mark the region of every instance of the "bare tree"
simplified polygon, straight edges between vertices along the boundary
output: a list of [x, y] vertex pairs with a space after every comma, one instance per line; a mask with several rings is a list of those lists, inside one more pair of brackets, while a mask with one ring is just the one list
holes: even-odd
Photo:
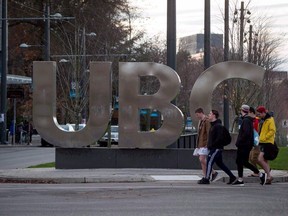
[[[51, 20], [51, 60], [56, 61], [58, 66], [57, 77], [58, 86], [57, 91], [57, 115], [59, 123], [74, 123], [79, 124], [83, 117], [87, 118], [89, 114], [88, 105], [88, 84], [89, 77], [87, 72], [89, 61], [113, 61], [113, 93], [117, 95], [118, 81], [118, 69], [117, 62], [126, 60], [136, 42], [144, 36], [141, 32], [134, 32], [130, 22], [137, 16], [133, 8], [130, 7], [127, 0], [99, 1], [86, 0], [88, 1], [70, 0], [57, 1], [53, 0], [43, 0], [39, 1], [29, 0], [22, 1], [12, 0], [8, 6], [9, 17], [43, 17], [45, 4], [50, 4], [50, 8], [51, 14], [58, 12], [65, 16], [75, 17], [75, 20], [70, 21], [66, 20]], [[10, 32], [15, 32], [15, 37], [9, 37], [9, 47], [15, 51], [9, 53], [10, 68], [17, 74], [32, 76], [32, 60], [43, 60], [41, 49], [35, 48], [28, 50], [24, 53], [18, 47], [21, 42], [26, 42], [30, 44], [44, 45], [44, 24], [43, 20], [21, 20], [10, 22]], [[93, 32], [96, 37], [91, 38], [86, 35]], [[66, 64], [58, 62], [61, 58], [65, 58]], [[16, 68], [22, 68], [19, 63], [25, 64], [23, 71]], [[23, 106], [30, 107], [32, 100], [29, 104], [25, 102]], [[61, 55], [66, 57], [54, 57], [57, 55]], [[16, 59], [24, 59], [23, 62]], [[22, 112], [18, 112], [20, 116]]]
[[[240, 26], [240, 19], [234, 16], [238, 10], [237, 0], [234, 5], [230, 7], [235, 9], [231, 11], [231, 21], [232, 25], [230, 29], [230, 60], [237, 60], [242, 59], [247, 62], [250, 62], [262, 67], [267, 71], [273, 71], [276, 67], [280, 65], [282, 61], [277, 54], [277, 50], [284, 41], [280, 35], [273, 35], [269, 30], [270, 18], [264, 15], [262, 16], [253, 16], [253, 9], [248, 10], [250, 2], [249, 0], [244, 9], [244, 15], [249, 11], [249, 16], [244, 16], [243, 24], [243, 26]], [[230, 80], [228, 83], [230, 91], [229, 94], [230, 103], [234, 109], [235, 115], [240, 108], [241, 104], [245, 103], [256, 106], [261, 102], [260, 98], [263, 99], [262, 89], [261, 89], [250, 81], [235, 79], [237, 80]], [[239, 50], [242, 43], [243, 49], [243, 56], [241, 56]], [[243, 33], [243, 41], [240, 41], [240, 34]], [[269, 80], [265, 79], [266, 84], [263, 85], [267, 87]], [[252, 24], [254, 28], [250, 28]], [[267, 97], [266, 101], [270, 101]], [[273, 85], [273, 83], [269, 83], [269, 84]]]
[[191, 116], [192, 115], [189, 111], [189, 104], [190, 94], [193, 86], [199, 76], [203, 71], [204, 65], [203, 67], [203, 62], [191, 57], [189, 53], [185, 51], [181, 50], [177, 53], [177, 72], [179, 75], [181, 79], [181, 84], [182, 84], [181, 88], [180, 93], [177, 98], [177, 105], [182, 111], [185, 117]]

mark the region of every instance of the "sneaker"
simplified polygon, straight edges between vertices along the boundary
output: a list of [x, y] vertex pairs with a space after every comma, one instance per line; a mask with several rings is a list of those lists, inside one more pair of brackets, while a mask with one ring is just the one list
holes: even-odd
[[267, 174], [265, 173], [263, 173], [259, 176], [261, 176], [260, 179], [261, 183], [260, 181], [260, 184], [263, 185], [266, 183], [267, 178]]
[[273, 177], [269, 178], [271, 179], [267, 179], [265, 185], [271, 185], [273, 180]]
[[210, 184], [210, 181], [204, 177], [202, 179], [198, 181], [198, 184]]
[[233, 181], [234, 183], [236, 179], [235, 175], [234, 177], [230, 177], [229, 182], [227, 184], [229, 185], [233, 183]]
[[232, 185], [235, 186], [244, 186], [244, 182], [242, 181], [236, 180], [238, 181], [233, 182]]
[[214, 175], [212, 172], [211, 180], [212, 182], [217, 178], [218, 174], [219, 173], [215, 171]]

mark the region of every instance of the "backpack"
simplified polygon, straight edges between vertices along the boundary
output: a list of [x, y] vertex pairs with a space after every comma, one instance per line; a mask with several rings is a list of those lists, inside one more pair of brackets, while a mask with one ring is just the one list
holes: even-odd
[[254, 146], [258, 146], [259, 144], [259, 136], [258, 132], [254, 129], [253, 130], [253, 142]]
[[262, 145], [267, 145], [267, 152], [264, 153], [264, 159], [268, 160], [272, 160], [271, 161], [277, 158], [279, 151], [279, 149], [275, 141], [273, 146], [273, 144], [264, 144]]
[[222, 126], [222, 132], [223, 142], [222, 142], [224, 147], [225, 146], [226, 146], [230, 144], [232, 139], [231, 140], [231, 136], [229, 132], [226, 128], [227, 127]]

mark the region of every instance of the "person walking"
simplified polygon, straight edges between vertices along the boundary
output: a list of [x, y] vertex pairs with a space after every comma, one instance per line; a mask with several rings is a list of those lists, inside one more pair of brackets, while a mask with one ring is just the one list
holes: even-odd
[[[204, 113], [203, 108], [199, 108], [195, 110], [195, 112], [196, 118], [199, 120], [198, 125], [198, 131], [197, 129], [198, 134], [196, 144], [197, 142], [197, 147], [194, 151], [193, 155], [199, 157], [199, 162], [200, 160], [201, 167], [203, 174], [203, 176], [206, 176], [206, 166], [207, 156], [209, 151], [207, 147], [208, 141], [208, 136], [210, 128], [210, 123], [207, 116]], [[213, 181], [217, 178], [218, 174], [218, 172], [216, 172], [213, 168], [212, 172], [211, 181]]]
[[264, 185], [266, 181], [266, 177], [267, 177], [265, 173], [260, 173], [260, 171], [256, 167], [249, 163], [249, 155], [254, 143], [253, 126], [253, 121], [252, 117], [248, 116], [249, 111], [250, 107], [247, 105], [242, 105], [241, 108], [241, 114], [242, 122], [240, 127], [238, 136], [236, 142], [237, 152], [237, 156], [236, 160], [238, 175], [238, 180], [232, 183], [232, 185], [239, 186], [244, 186], [243, 176], [243, 172], [244, 166], [249, 169], [251, 170], [260, 177], [260, 182], [263, 186]]
[[[260, 150], [259, 143], [258, 141], [258, 145], [254, 145], [251, 151], [250, 150], [249, 158], [249, 162], [256, 167], [258, 165], [262, 166], [259, 164], [258, 157], [260, 153]], [[250, 107], [248, 115], [253, 118], [253, 127], [255, 131], [259, 134], [259, 119], [256, 115], [256, 112], [254, 108], [252, 107]], [[258, 174], [254, 173], [253, 173], [248, 176], [250, 177], [258, 177]]]
[[210, 178], [212, 171], [214, 162], [215, 163], [216, 163], [218, 167], [224, 171], [230, 178], [228, 183], [226, 184], [232, 184], [236, 179], [235, 175], [231, 172], [223, 162], [222, 155], [223, 147], [223, 143], [227, 143], [226, 142], [223, 138], [224, 138], [223, 133], [224, 127], [220, 119], [218, 119], [219, 117], [219, 112], [216, 110], [211, 110], [209, 114], [208, 118], [211, 124], [211, 127], [209, 131], [208, 141], [208, 145], [207, 146], [209, 151], [207, 159], [206, 170], [206, 175], [202, 179], [198, 181], [198, 184], [210, 184]]
[[256, 109], [257, 113], [257, 117], [258, 116], [264, 121], [260, 123], [259, 138], [260, 153], [258, 159], [259, 162], [261, 166], [265, 171], [267, 175], [267, 184], [271, 184], [273, 180], [273, 177], [271, 176], [269, 163], [271, 152], [272, 151], [275, 144], [275, 140], [276, 128], [274, 119], [267, 110], [264, 106], [260, 106]]

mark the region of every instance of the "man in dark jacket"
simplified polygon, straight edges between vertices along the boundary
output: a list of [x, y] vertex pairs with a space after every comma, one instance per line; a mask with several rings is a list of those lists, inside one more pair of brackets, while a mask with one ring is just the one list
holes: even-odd
[[255, 166], [250, 163], [249, 162], [249, 155], [254, 143], [253, 126], [253, 118], [249, 116], [248, 115], [250, 107], [247, 105], [242, 105], [241, 108], [241, 114], [242, 122], [240, 127], [239, 132], [236, 143], [237, 151], [237, 156], [236, 161], [238, 173], [238, 180], [232, 183], [232, 185], [239, 186], [244, 186], [243, 176], [243, 172], [244, 166], [249, 169], [253, 171], [254, 173], [259, 175], [262, 186], [264, 183], [265, 185], [266, 177], [265, 173], [260, 173], [260, 171]]
[[207, 158], [206, 171], [206, 176], [202, 178], [202, 179], [198, 181], [198, 184], [210, 184], [210, 181], [209, 181], [211, 174], [214, 162], [216, 163], [218, 167], [222, 169], [230, 178], [228, 184], [232, 184], [236, 179], [236, 178], [223, 162], [222, 155], [223, 147], [223, 143], [225, 143], [225, 140], [223, 140], [223, 133], [224, 127], [220, 119], [218, 119], [219, 115], [219, 112], [215, 110], [212, 110], [209, 114], [208, 118], [211, 123], [211, 127], [209, 131], [208, 144], [207, 146], [209, 150], [209, 153]]

